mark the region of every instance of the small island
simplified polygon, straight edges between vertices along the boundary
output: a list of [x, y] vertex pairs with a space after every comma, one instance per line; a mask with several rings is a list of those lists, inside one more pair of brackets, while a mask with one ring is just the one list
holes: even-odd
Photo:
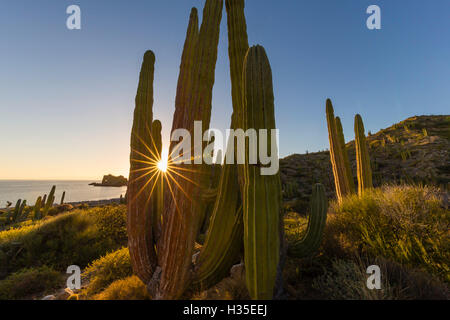
[[114, 176], [110, 174], [104, 176], [101, 183], [91, 183], [88, 185], [99, 187], [120, 187], [127, 186], [128, 183], [127, 178], [121, 175], [119, 176]]

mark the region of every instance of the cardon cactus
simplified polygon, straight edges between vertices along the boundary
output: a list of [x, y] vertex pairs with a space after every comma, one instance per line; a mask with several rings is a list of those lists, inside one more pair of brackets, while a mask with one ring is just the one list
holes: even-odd
[[[241, 251], [244, 246], [247, 286], [253, 299], [272, 299], [280, 258], [280, 232], [281, 186], [279, 174], [263, 177], [260, 172], [262, 165], [256, 164], [231, 165], [226, 162], [220, 167], [220, 181], [215, 178], [216, 171], [197, 162], [202, 155], [203, 145], [194, 147], [193, 164], [180, 164], [177, 143], [172, 142], [169, 149], [169, 161], [167, 172], [163, 174], [164, 184], [158, 184], [157, 162], [160, 151], [160, 123], [152, 120], [154, 54], [149, 52], [144, 57], [136, 102], [131, 140], [130, 175], [128, 191], [128, 217], [127, 221], [130, 255], [134, 271], [146, 285], [153, 299], [176, 299], [182, 297], [187, 289], [206, 289], [227, 276], [232, 265], [239, 261]], [[203, 121], [202, 134], [209, 128], [219, 33], [223, 7], [223, 0], [206, 0], [201, 28], [199, 30], [197, 10], [192, 8], [181, 61], [172, 130], [185, 129], [193, 136], [196, 121]], [[258, 46], [249, 50], [243, 0], [227, 0], [230, 70], [232, 86], [233, 114], [231, 124], [231, 129], [275, 129], [274, 104], [271, 69], [264, 49]], [[194, 256], [194, 248], [202, 227], [208, 225], [205, 243]], [[163, 209], [159, 206], [161, 199], [157, 191], [160, 185], [163, 190]], [[211, 216], [205, 212], [214, 203]]]
[[338, 200], [341, 201], [343, 197], [347, 195], [352, 193], [351, 184], [348, 175], [348, 170], [344, 159], [343, 150], [337, 129], [335, 120], [334, 111], [331, 100], [327, 98], [326, 105], [326, 113], [328, 128], [330, 148], [330, 155], [333, 171], [335, 183], [336, 193]]
[[289, 252], [293, 255], [300, 258], [310, 257], [320, 246], [322, 239], [327, 217], [327, 209], [328, 205], [324, 186], [321, 184], [316, 184], [313, 188], [310, 207], [310, 215], [308, 221], [307, 231], [303, 238], [297, 242], [294, 243], [289, 246]]
[[[243, 184], [242, 189], [244, 224], [244, 244], [246, 279], [247, 287], [252, 299], [272, 299], [279, 259], [279, 219], [282, 198], [280, 177], [279, 173], [272, 175], [261, 175], [261, 165], [255, 165], [249, 164], [249, 155], [251, 151], [247, 143], [245, 165], [240, 166], [239, 175]], [[244, 131], [250, 128], [257, 130], [259, 136], [259, 129], [267, 129], [270, 142], [271, 129], [275, 129], [274, 99], [271, 68], [264, 49], [261, 45], [250, 48], [244, 61], [243, 82], [243, 111], [242, 122]]]
[[373, 188], [372, 173], [369, 154], [365, 134], [364, 125], [361, 117], [358, 113], [355, 117], [355, 137], [356, 151], [357, 167], [358, 189], [358, 194], [361, 195], [365, 189]]
[[153, 52], [147, 51], [144, 56], [140, 74], [138, 88], [135, 100], [134, 118], [131, 137], [130, 170], [128, 187], [127, 191], [128, 197], [128, 213], [127, 217], [128, 245], [130, 256], [134, 271], [143, 282], [147, 283], [151, 280], [153, 272], [157, 262], [153, 236], [153, 229], [151, 223], [152, 212], [151, 211], [152, 207], [149, 202], [151, 189], [148, 184], [152, 183], [151, 179], [157, 174], [156, 170], [150, 169], [152, 165], [156, 166], [155, 159], [149, 151], [152, 145], [151, 133], [151, 129], [153, 118], [152, 110], [153, 104], [153, 87], [155, 56]]

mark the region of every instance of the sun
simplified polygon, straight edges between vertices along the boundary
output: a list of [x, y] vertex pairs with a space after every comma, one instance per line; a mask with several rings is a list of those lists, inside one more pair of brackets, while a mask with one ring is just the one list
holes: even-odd
[[162, 152], [160, 161], [157, 164], [157, 166], [158, 170], [162, 172], [162, 173], [166, 173], [168, 169], [168, 152], [167, 150], [163, 150]]

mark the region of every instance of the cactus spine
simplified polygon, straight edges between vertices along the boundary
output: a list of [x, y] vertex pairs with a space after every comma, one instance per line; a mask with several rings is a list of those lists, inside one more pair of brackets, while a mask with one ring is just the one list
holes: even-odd
[[348, 175], [348, 170], [344, 159], [343, 150], [340, 140], [336, 125], [336, 120], [334, 116], [334, 112], [331, 100], [327, 98], [326, 105], [326, 112], [328, 128], [330, 147], [330, 156], [334, 175], [336, 192], [338, 200], [341, 201], [343, 197], [351, 193], [351, 184]]
[[355, 137], [356, 151], [357, 167], [358, 189], [358, 194], [361, 195], [365, 189], [373, 188], [372, 177], [372, 173], [369, 154], [366, 141], [364, 125], [361, 117], [358, 113], [355, 117]]
[[310, 215], [308, 221], [307, 233], [305, 235], [300, 241], [289, 246], [289, 251], [298, 258], [310, 257], [320, 246], [322, 239], [327, 217], [327, 202], [324, 185], [316, 184], [313, 188], [310, 207]]
[[[247, 287], [252, 299], [272, 299], [279, 260], [279, 217], [281, 206], [281, 185], [279, 173], [271, 176], [261, 176], [261, 165], [249, 165], [249, 146], [246, 144], [246, 164], [241, 166], [239, 171], [240, 179], [243, 183], [244, 246]], [[270, 65], [263, 47], [256, 46], [249, 49], [244, 63], [243, 84], [243, 108], [242, 127], [244, 131], [250, 128], [257, 130], [266, 129], [270, 131], [275, 128], [273, 84]]]
[[[225, 162], [222, 169], [218, 191], [205, 243], [198, 257], [195, 284], [199, 289], [205, 289], [215, 284], [227, 275], [232, 265], [237, 261], [242, 245], [243, 226], [241, 201], [239, 194], [239, 185], [237, 175], [237, 166]], [[230, 71], [232, 90], [233, 112], [231, 123], [231, 129], [237, 129], [239, 122], [239, 116], [242, 112], [242, 75], [244, 59], [249, 47], [244, 10], [244, 0], [226, 0], [229, 47]]]

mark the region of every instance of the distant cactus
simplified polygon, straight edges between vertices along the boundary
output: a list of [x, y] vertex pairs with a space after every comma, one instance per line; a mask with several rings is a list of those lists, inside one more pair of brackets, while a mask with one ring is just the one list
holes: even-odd
[[355, 116], [355, 137], [356, 153], [357, 167], [358, 189], [358, 194], [361, 195], [365, 189], [373, 188], [372, 173], [369, 154], [365, 135], [364, 126], [361, 116], [359, 114]]
[[41, 208], [42, 202], [42, 198], [43, 197], [39, 196], [36, 201], [35, 205], [34, 206], [34, 215], [33, 220], [38, 220], [42, 219]]
[[64, 191], [61, 197], [61, 201], [60, 204], [63, 205], [64, 204], [65, 196], [66, 192]]
[[15, 207], [13, 210], [11, 218], [12, 222], [15, 222], [18, 218], [21, 206], [22, 200], [20, 199], [18, 200], [17, 201]]
[[335, 181], [336, 193], [338, 200], [341, 201], [343, 197], [347, 195], [352, 193], [351, 183], [349, 179], [348, 169], [346, 167], [346, 163], [344, 159], [343, 150], [341, 143], [342, 137], [338, 134], [334, 112], [331, 100], [327, 98], [326, 105], [326, 110], [330, 147], [330, 155], [333, 171]]
[[[42, 216], [45, 217], [47, 216], [50, 209], [51, 208], [52, 208], [54, 203], [55, 197], [56, 186], [53, 186], [50, 192], [44, 205]], [[44, 198], [46, 197], [45, 195]]]

